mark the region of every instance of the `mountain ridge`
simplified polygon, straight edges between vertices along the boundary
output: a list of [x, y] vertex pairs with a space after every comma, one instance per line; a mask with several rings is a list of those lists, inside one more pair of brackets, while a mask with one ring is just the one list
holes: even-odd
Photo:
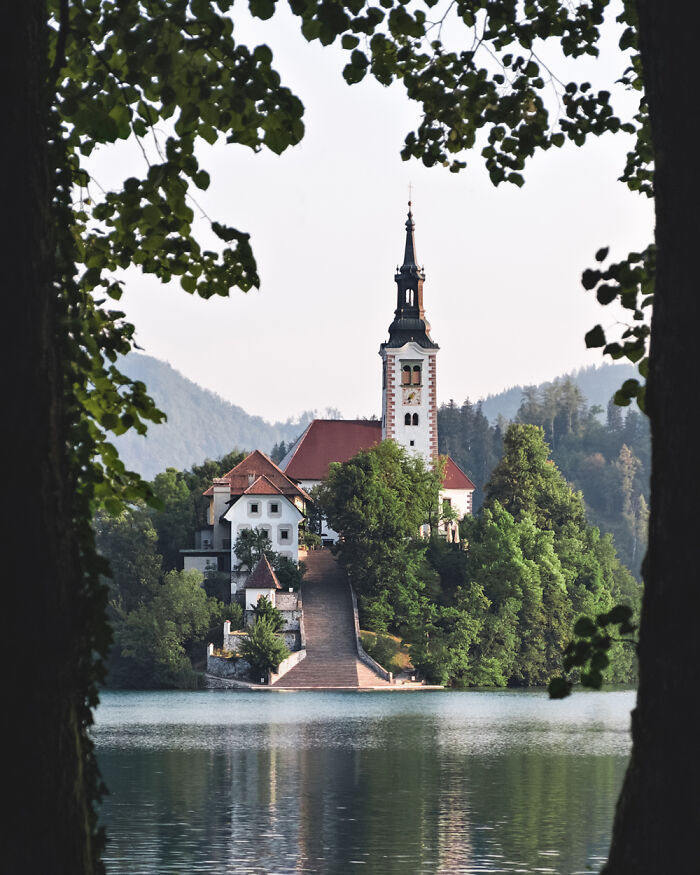
[[[258, 448], [269, 454], [275, 444], [294, 441], [313, 418], [319, 415], [316, 410], [305, 410], [298, 418], [280, 422], [270, 423], [194, 382], [168, 363], [142, 353], [132, 353], [120, 361], [120, 369], [132, 379], [143, 381], [158, 407], [168, 415], [168, 421], [161, 425], [151, 425], [146, 437], [131, 431], [116, 438], [114, 442], [126, 467], [150, 479], [168, 466], [184, 470], [209, 458], [216, 459], [236, 448], [249, 451]], [[606, 365], [592, 366], [565, 375], [576, 382], [590, 405], [597, 404], [605, 408], [609, 399], [622, 382], [637, 373], [633, 365]], [[481, 399], [482, 412], [494, 424], [500, 416], [512, 420], [521, 402], [525, 386], [518, 385]], [[338, 411], [326, 410], [324, 416], [337, 419]]]

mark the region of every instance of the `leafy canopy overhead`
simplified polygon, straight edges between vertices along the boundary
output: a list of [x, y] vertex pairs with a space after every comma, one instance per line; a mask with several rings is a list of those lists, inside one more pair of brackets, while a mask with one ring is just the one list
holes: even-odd
[[[219, 248], [204, 249], [193, 233], [196, 189], [206, 190], [211, 180], [197, 157], [197, 143], [212, 144], [223, 137], [230, 144], [280, 153], [303, 138], [303, 103], [279, 80], [268, 46], [247, 47], [234, 39], [233, 0], [49, 0], [49, 45], [57, 193], [59, 272], [68, 328], [69, 392], [82, 416], [82, 428], [74, 443], [85, 448], [87, 489], [116, 513], [120, 500], [151, 496], [149, 489], [122, 465], [108, 436], [163, 420], [142, 383], [123, 376], [115, 362], [133, 347], [133, 327], [107, 301], [119, 299], [123, 282], [119, 272], [132, 264], [166, 282], [178, 277], [181, 288], [205, 298], [260, 284], [247, 232], [206, 216]], [[581, 146], [589, 136], [624, 130], [638, 138], [622, 177], [632, 188], [651, 194], [650, 149], [644, 100], [633, 119], [620, 119], [608, 90], [593, 91], [588, 82], [561, 82], [543, 60], [544, 47], [551, 43], [567, 57], [596, 56], [608, 0], [597, 0], [573, 5], [555, 0], [515, 3], [510, 0], [429, 0], [338, 3], [331, 0], [289, 0], [305, 38], [328, 45], [338, 40], [349, 57], [343, 76], [352, 85], [371, 73], [384, 86], [399, 80], [424, 114], [418, 129], [407, 135], [402, 156], [419, 158], [428, 166], [443, 163], [455, 172], [465, 166], [464, 152], [475, 147], [480, 130], [486, 138], [480, 152], [493, 182], [523, 183], [522, 169], [536, 150], [562, 146], [567, 139]], [[605, 345], [610, 355], [631, 357], [645, 376], [647, 331], [642, 307], [649, 304], [650, 256], [638, 256], [589, 275], [586, 283], [604, 304], [616, 298], [633, 311], [635, 323], [622, 344], [608, 343], [599, 325], [588, 337], [589, 345]], [[104, 192], [90, 176], [86, 160], [98, 146], [129, 139], [138, 143], [144, 159], [141, 171], [126, 179], [119, 190]], [[625, 25], [619, 45], [630, 57], [622, 82], [642, 94], [632, 10], [626, 4], [617, 19]], [[250, 13], [263, 20], [273, 16], [276, 0], [249, 0]], [[644, 397], [636, 380], [623, 387], [620, 401]], [[443, 27], [459, 35], [460, 48], [452, 49], [443, 38]]]
[[[120, 299], [123, 282], [118, 272], [132, 265], [167, 282], [177, 277], [184, 290], [205, 297], [228, 294], [233, 286], [245, 291], [260, 283], [247, 232], [212, 219], [209, 228], [220, 242], [218, 250], [204, 249], [193, 235], [194, 190], [208, 188], [209, 176], [196, 157], [197, 142], [214, 143], [220, 137], [233, 144], [280, 153], [301, 139], [303, 107], [271, 66], [272, 52], [264, 45], [252, 50], [234, 41], [230, 0], [151, 0], [124, 2], [105, 0], [52, 0], [48, 3], [52, 141], [58, 244], [56, 285], [65, 313], [66, 395], [74, 406], [75, 445], [83, 468], [83, 488], [90, 500], [96, 499], [116, 514], [123, 500], [153, 499], [152, 491], [122, 464], [108, 438], [133, 428], [143, 435], [148, 423], [165, 419], [147, 394], [145, 384], [122, 375], [116, 361], [133, 347], [134, 328], [107, 301]], [[98, 146], [130, 138], [138, 143], [144, 159], [141, 172], [126, 179], [119, 190], [104, 192], [89, 175], [86, 160]]]

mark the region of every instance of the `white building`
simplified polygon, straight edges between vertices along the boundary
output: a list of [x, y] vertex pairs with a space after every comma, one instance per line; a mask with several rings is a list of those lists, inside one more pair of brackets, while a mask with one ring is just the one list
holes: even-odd
[[[397, 302], [387, 341], [381, 344], [379, 352], [382, 359], [382, 420], [313, 420], [278, 466], [259, 450], [252, 453], [203, 493], [210, 497], [209, 524], [196, 535], [195, 549], [184, 551], [186, 567], [231, 572], [233, 593], [243, 589], [250, 570], [241, 567], [233, 549], [238, 535], [245, 528], [264, 528], [276, 551], [296, 561], [298, 557], [299, 529], [309, 498], [308, 491], [325, 479], [330, 462], [343, 462], [386, 439], [391, 439], [432, 466], [438, 458], [437, 392], [437, 345], [432, 339], [423, 304], [424, 269], [417, 264], [413, 216], [409, 204], [403, 264], [396, 271]], [[451, 458], [446, 457], [441, 501], [451, 507], [457, 520], [472, 512], [473, 483]], [[445, 520], [442, 525], [444, 535], [452, 540], [459, 537], [456, 522]], [[326, 543], [336, 541], [339, 536], [326, 525], [321, 536]]]
[[[397, 304], [387, 341], [381, 344], [379, 352], [382, 359], [382, 420], [313, 420], [280, 464], [281, 469], [307, 491], [326, 477], [330, 462], [346, 462], [361, 450], [368, 449], [385, 439], [392, 439], [412, 454], [418, 455], [430, 466], [438, 457], [437, 390], [436, 364], [439, 347], [432, 339], [423, 304], [424, 269], [417, 265], [413, 217], [409, 203], [404, 258], [394, 277], [397, 287]], [[452, 507], [458, 520], [472, 511], [473, 483], [451, 458], [446, 457], [441, 500]], [[452, 539], [457, 537], [456, 523], [444, 522], [444, 533]], [[338, 535], [326, 526], [322, 534], [323, 540], [334, 541]]]
[[185, 569], [196, 568], [206, 573], [214, 570], [231, 573], [232, 594], [242, 589], [251, 570], [242, 565], [235, 552], [236, 539], [242, 530], [255, 528], [265, 531], [275, 551], [296, 562], [299, 551], [299, 524], [304, 517], [309, 497], [305, 490], [283, 473], [277, 465], [263, 453], [256, 450], [221, 478], [217, 478], [204, 494], [210, 501], [207, 525], [195, 534], [195, 548], [183, 551]]

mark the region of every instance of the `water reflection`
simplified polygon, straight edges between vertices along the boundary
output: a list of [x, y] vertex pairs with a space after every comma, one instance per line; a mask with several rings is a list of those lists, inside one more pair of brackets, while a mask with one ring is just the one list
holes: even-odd
[[109, 873], [223, 872], [234, 873], [402, 873], [591, 872], [605, 856], [614, 804], [626, 762], [631, 693], [583, 694], [570, 703], [549, 703], [540, 695], [475, 693], [354, 695], [166, 694], [108, 694], [99, 710], [95, 737], [103, 773], [112, 792], [102, 809], [110, 840], [106, 862]]

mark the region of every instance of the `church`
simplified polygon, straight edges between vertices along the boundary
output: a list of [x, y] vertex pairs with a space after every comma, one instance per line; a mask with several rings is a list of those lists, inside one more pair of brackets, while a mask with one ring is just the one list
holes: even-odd
[[[403, 262], [395, 274], [397, 301], [387, 340], [380, 344], [382, 405], [382, 420], [313, 420], [278, 465], [258, 450], [217, 481], [204, 493], [210, 498], [209, 524], [196, 535], [195, 549], [183, 551], [186, 569], [232, 571], [232, 592], [245, 587], [245, 582], [235, 570], [239, 564], [234, 552], [235, 539], [244, 528], [262, 528], [267, 532], [274, 549], [296, 562], [299, 552], [298, 528], [309, 500], [309, 491], [326, 477], [331, 462], [342, 462], [388, 438], [431, 465], [438, 455], [437, 390], [437, 343], [433, 341], [424, 308], [423, 291], [425, 272], [417, 263], [413, 214], [409, 202]], [[456, 521], [472, 511], [473, 483], [451, 458], [447, 457], [441, 495], [442, 504], [452, 509], [451, 519], [442, 524], [444, 535], [452, 541], [458, 537]], [[325, 545], [335, 542], [339, 535], [326, 525], [321, 534]]]

